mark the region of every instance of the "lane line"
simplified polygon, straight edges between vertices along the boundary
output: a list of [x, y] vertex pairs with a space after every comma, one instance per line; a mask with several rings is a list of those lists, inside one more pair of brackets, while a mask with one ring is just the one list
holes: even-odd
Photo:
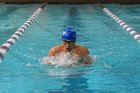
[[47, 3], [43, 3], [45, 4], [41, 5], [41, 7], [39, 7], [36, 11], [23, 25], [9, 38], [0, 48], [0, 63], [1, 63], [3, 59], [5, 54], [9, 49], [10, 46], [15, 44], [16, 42], [22, 35], [25, 31], [32, 23], [37, 17], [44, 8], [45, 7]]
[[125, 22], [115, 15], [108, 9], [104, 6], [102, 5], [104, 4], [98, 3], [98, 5], [102, 8], [104, 12], [114, 20], [124, 29], [128, 32], [129, 32], [129, 34], [133, 36], [135, 40], [137, 40], [140, 44], [140, 34], [139, 34]]

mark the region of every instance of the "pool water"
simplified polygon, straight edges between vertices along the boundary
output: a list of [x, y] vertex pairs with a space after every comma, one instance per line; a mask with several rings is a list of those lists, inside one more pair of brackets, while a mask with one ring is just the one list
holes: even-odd
[[[83, 93], [140, 93], [140, 55], [140, 44], [127, 32], [122, 28], [112, 19], [108, 16], [105, 13], [97, 4], [84, 4], [80, 5], [60, 4], [48, 4], [43, 11], [33, 23], [26, 31], [21, 38], [17, 41], [15, 45], [10, 47], [10, 50], [7, 52], [3, 61], [0, 65], [0, 93], [78, 93], [76, 92]], [[61, 44], [61, 34], [63, 29], [68, 26], [73, 27], [77, 32], [78, 36], [77, 40], [77, 44], [82, 45], [88, 48], [91, 55], [97, 58], [91, 65], [87, 66], [78, 66], [69, 68], [54, 66], [45, 65], [41, 63], [42, 58], [47, 56], [50, 48], [56, 45]], [[41, 5], [37, 4], [26, 4], [22, 5], [14, 4], [0, 4], [0, 46], [35, 12], [35, 10]], [[119, 17], [140, 33], [140, 5], [138, 4], [129, 5], [113, 4], [104, 4], [110, 11]]]

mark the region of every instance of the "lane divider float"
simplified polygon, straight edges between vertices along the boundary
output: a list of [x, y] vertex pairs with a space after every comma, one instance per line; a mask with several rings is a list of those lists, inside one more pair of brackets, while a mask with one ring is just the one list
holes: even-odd
[[137, 40], [140, 44], [140, 34], [139, 34], [131, 27], [125, 22], [115, 15], [101, 4], [102, 3], [98, 3], [98, 5], [102, 8], [105, 13], [113, 19], [119, 24], [120, 24], [120, 26], [128, 32], [131, 34], [129, 35], [132, 35], [136, 41]]
[[0, 63], [1, 63], [3, 59], [6, 52], [8, 51], [10, 46], [15, 44], [16, 42], [22, 35], [25, 31], [32, 23], [37, 17], [44, 8], [45, 7], [47, 3], [43, 3], [45, 4], [41, 5], [41, 7], [39, 7], [36, 11], [35, 13], [34, 11], [34, 13], [21, 27], [7, 40], [0, 48]]

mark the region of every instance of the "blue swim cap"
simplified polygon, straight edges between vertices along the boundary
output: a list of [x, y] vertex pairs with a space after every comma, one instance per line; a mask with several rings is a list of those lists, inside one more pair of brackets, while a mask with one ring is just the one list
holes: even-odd
[[66, 28], [66, 30], [65, 28], [62, 34], [62, 40], [67, 40], [76, 41], [76, 31], [75, 33], [74, 29], [70, 28]]

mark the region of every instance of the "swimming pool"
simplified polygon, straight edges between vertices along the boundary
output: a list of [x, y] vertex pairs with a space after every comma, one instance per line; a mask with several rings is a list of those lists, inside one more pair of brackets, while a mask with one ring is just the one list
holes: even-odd
[[[73, 92], [88, 93], [140, 93], [140, 62], [139, 64], [140, 56], [140, 45], [132, 36], [119, 26], [115, 21], [105, 14], [102, 10], [97, 4], [93, 4], [73, 5], [66, 4], [60, 5], [53, 4], [51, 5], [47, 5], [46, 7], [39, 16], [27, 30], [14, 46], [11, 46], [9, 51], [7, 52], [3, 61], [0, 65], [0, 93], [59, 93], [69, 93]], [[75, 28], [78, 34], [77, 43], [81, 45], [85, 46], [90, 50], [90, 54], [96, 57], [95, 62], [90, 66], [85, 67], [79, 66], [80, 67], [67, 68], [52, 66], [45, 65], [41, 64], [41, 59], [48, 54], [49, 49], [53, 46], [61, 44], [61, 34], [63, 29], [68, 26], [71, 26]], [[32, 14], [38, 7], [38, 4], [33, 4], [31, 5], [27, 4], [23, 5], [11, 4], [1, 4], [0, 7], [1, 8], [0, 13], [0, 45], [2, 45]], [[131, 5], [109, 4], [104, 4], [107, 8], [130, 25], [139, 33], [140, 14], [140, 8], [139, 4]]]

